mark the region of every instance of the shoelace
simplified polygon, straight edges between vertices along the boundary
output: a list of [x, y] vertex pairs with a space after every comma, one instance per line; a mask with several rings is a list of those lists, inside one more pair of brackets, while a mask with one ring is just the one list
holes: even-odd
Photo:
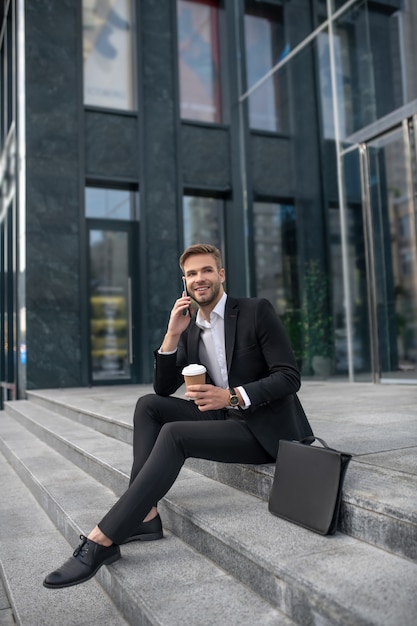
[[87, 554], [88, 550], [88, 546], [84, 547], [86, 544], [88, 540], [84, 535], [80, 535], [81, 542], [78, 547], [74, 550], [73, 556], [76, 557], [81, 553]]

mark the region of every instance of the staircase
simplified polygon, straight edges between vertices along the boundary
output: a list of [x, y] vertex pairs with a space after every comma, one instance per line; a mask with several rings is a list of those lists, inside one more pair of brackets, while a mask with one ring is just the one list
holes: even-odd
[[[380, 413], [366, 422], [357, 415], [352, 387], [345, 383], [343, 389], [353, 416], [350, 420], [323, 415], [320, 398], [331, 385], [307, 386], [305, 405], [315, 431], [332, 445], [355, 453], [347, 474], [340, 531], [333, 537], [322, 537], [268, 514], [267, 503], [274, 467], [220, 464], [190, 459], [159, 508], [166, 534], [163, 541], [129, 544], [121, 548], [123, 558], [111, 566], [101, 568], [96, 577], [83, 585], [61, 590], [45, 590], [42, 585], [43, 577], [69, 557], [81, 533], [87, 533], [127, 487], [131, 462], [132, 418], [136, 397], [151, 390], [147, 386], [38, 391], [27, 393], [27, 400], [7, 402], [0, 416], [0, 465], [2, 492], [0, 519], [0, 556], [1, 572], [16, 622], [24, 626], [118, 625], [203, 626], [303, 625], [370, 625], [415, 626], [417, 620], [417, 418], [412, 394], [400, 417], [398, 403], [389, 413], [384, 397]], [[340, 387], [335, 386], [335, 405], [340, 406]], [[373, 400], [374, 387], [366, 386]]]

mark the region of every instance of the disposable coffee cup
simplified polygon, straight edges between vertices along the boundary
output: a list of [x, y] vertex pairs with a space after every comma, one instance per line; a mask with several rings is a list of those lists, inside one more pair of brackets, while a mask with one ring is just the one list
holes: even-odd
[[190, 364], [183, 369], [182, 371], [187, 389], [189, 385], [200, 384], [206, 384], [206, 370], [205, 366], [198, 364]]

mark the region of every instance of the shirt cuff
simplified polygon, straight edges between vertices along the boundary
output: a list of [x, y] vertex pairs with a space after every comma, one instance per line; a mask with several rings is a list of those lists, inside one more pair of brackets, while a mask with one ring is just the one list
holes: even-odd
[[158, 354], [165, 355], [171, 355], [176, 353], [177, 351], [177, 349], [176, 349], [172, 351], [168, 351], [162, 352], [161, 348], [159, 349], [158, 350]]
[[243, 399], [245, 404], [244, 407], [240, 407], [243, 409], [246, 409], [250, 407], [251, 406], [251, 402], [246, 392], [242, 386], [237, 387]]

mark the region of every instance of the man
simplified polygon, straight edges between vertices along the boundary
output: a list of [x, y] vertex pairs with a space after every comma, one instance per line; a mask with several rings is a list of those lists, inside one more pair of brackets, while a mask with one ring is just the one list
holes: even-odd
[[[209, 244], [196, 244], [186, 249], [179, 260], [186, 280], [187, 290], [174, 304], [162, 345], [155, 354], [154, 393], [140, 398], [135, 409], [134, 428], [133, 463], [129, 488], [87, 537], [81, 536], [82, 542], [63, 566], [46, 577], [43, 585], [48, 588], [61, 588], [81, 583], [91, 578], [103, 564], [109, 564], [120, 558], [119, 545], [129, 541], [160, 539], [163, 533], [156, 504], [170, 489], [186, 459], [192, 457], [232, 463], [261, 464], [275, 462], [280, 439], [300, 439], [313, 433], [296, 394], [300, 386], [300, 375], [285, 331], [271, 304], [265, 299], [227, 297], [224, 290], [225, 272], [218, 249]], [[189, 386], [184, 399], [170, 396], [183, 384], [182, 368], [190, 363], [202, 363], [208, 371], [208, 383]], [[191, 315], [191, 298], [199, 305], [197, 316]]]

